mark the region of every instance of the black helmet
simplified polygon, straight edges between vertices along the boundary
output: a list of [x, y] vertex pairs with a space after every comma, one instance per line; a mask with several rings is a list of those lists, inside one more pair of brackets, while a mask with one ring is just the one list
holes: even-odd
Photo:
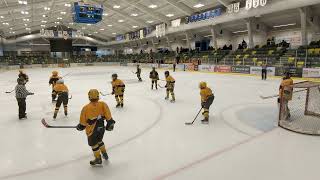
[[117, 78], [119, 76], [116, 74], [112, 74], [113, 79], [114, 78]]
[[165, 75], [169, 75], [169, 71], [165, 71]]

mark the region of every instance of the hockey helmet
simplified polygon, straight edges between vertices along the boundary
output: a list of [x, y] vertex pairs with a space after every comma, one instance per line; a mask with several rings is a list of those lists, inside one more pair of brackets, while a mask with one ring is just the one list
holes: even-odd
[[52, 75], [55, 76], [59, 75], [58, 74], [58, 71], [52, 71]]
[[165, 71], [165, 75], [168, 76], [169, 76], [170, 72], [169, 74], [169, 71]]
[[23, 70], [21, 69], [20, 68], [19, 73], [23, 73]]
[[88, 93], [88, 97], [90, 101], [95, 100], [99, 100], [99, 91], [96, 89], [90, 89]]
[[117, 78], [118, 76], [116, 73], [114, 74], [112, 74], [112, 78]]
[[207, 83], [205, 82], [200, 82], [199, 84], [199, 88], [202, 89], [203, 89], [207, 87]]

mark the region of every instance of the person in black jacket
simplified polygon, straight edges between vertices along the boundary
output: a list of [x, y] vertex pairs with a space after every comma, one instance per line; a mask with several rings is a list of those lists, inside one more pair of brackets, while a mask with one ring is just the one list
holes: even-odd
[[32, 93], [26, 90], [25, 84], [25, 80], [22, 78], [18, 78], [17, 81], [18, 84], [16, 85], [15, 90], [15, 95], [18, 103], [19, 111], [19, 119], [25, 119], [27, 118], [26, 113], [26, 97], [29, 95], [34, 95], [34, 93]]

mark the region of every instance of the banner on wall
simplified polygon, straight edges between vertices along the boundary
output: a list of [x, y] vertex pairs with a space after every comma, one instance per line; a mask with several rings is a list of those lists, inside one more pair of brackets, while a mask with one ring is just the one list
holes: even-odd
[[192, 63], [185, 63], [185, 69], [190, 71], [194, 71], [194, 64]]
[[198, 67], [198, 71], [205, 72], [214, 72], [214, 67], [216, 66], [212, 65], [199, 65]]
[[230, 14], [234, 13], [238, 13], [240, 10], [240, 2], [236, 3], [234, 3], [227, 6], [227, 12]]
[[174, 27], [179, 27], [181, 23], [181, 19], [180, 18], [172, 21], [171, 22], [171, 26]]
[[303, 70], [302, 77], [309, 78], [320, 78], [320, 68], [303, 68]]
[[157, 25], [156, 28], [156, 35], [157, 39], [159, 37], [165, 36], [166, 32], [166, 25], [164, 22], [163, 24]]
[[221, 65], [216, 66], [214, 67], [214, 71], [217, 72], [230, 73], [231, 71], [231, 66]]
[[[250, 74], [261, 75], [262, 71], [262, 67], [256, 66], [252, 66], [254, 67], [250, 67]], [[276, 74], [276, 68], [274, 67], [267, 67], [267, 75], [270, 76], [275, 76]]]
[[250, 67], [248, 66], [231, 66], [231, 72], [233, 73], [237, 73], [250, 74]]
[[185, 65], [183, 64], [177, 64], [176, 67], [176, 69], [180, 70], [185, 71]]
[[286, 72], [289, 72], [290, 73], [292, 77], [302, 77], [302, 68], [290, 67], [278, 67], [277, 66], [275, 75], [278, 76], [284, 76], [285, 71]]

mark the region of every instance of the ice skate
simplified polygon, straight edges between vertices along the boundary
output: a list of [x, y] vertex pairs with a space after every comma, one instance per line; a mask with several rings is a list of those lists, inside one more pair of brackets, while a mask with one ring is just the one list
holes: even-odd
[[201, 123], [204, 124], [208, 124], [209, 123], [209, 119], [207, 118], [203, 118], [205, 119], [201, 120]]
[[124, 104], [122, 103], [121, 102], [120, 107], [123, 108]]
[[101, 165], [102, 163], [102, 159], [101, 158], [97, 158], [94, 160], [90, 161], [90, 165], [94, 166], [97, 165]]
[[119, 108], [121, 106], [119, 102], [116, 106], [116, 108]]

